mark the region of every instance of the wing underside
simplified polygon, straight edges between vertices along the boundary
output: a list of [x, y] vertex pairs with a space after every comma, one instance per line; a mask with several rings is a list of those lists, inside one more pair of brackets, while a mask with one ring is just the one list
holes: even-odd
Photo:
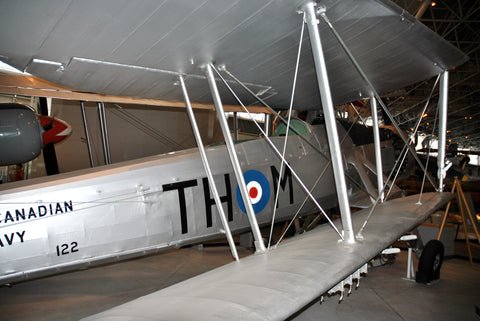
[[[365, 240], [354, 244], [345, 244], [337, 242], [338, 236], [330, 227], [324, 226], [283, 243], [279, 247], [264, 254], [254, 255], [232, 263], [96, 315], [83, 319], [84, 321], [103, 320], [283, 320], [314, 300], [351, 274], [405, 233], [413, 228], [450, 199], [451, 193], [430, 193], [423, 195], [421, 205], [417, 204], [418, 195], [395, 200], [379, 205], [372, 216], [364, 232]], [[368, 214], [368, 209], [356, 213], [353, 217], [354, 227], [358, 230]]]
[[[95, 93], [177, 101], [183, 101], [181, 89], [174, 85], [180, 74], [185, 75], [192, 102], [211, 103], [208, 86], [200, 66], [206, 63], [224, 64], [229, 71], [275, 108], [285, 108], [289, 105], [301, 27], [303, 22], [302, 15], [297, 12], [303, 0], [238, 1], [222, 0], [191, 1], [187, 0], [146, 1], [141, 3], [115, 0], [89, 1], [50, 0], [46, 1], [3, 1], [0, 16], [0, 58], [11, 65], [47, 80], [79, 90]], [[388, 92], [431, 77], [466, 62], [467, 57], [403, 10], [387, 1], [379, 0], [324, 0], [319, 4], [326, 7], [326, 14], [378, 92]], [[367, 97], [371, 91], [362, 79], [324, 21], [320, 19], [319, 27], [327, 66], [334, 105]], [[320, 103], [309, 41], [307, 32], [303, 40], [294, 108], [301, 109], [319, 109]], [[246, 106], [257, 101], [233, 83], [231, 84]], [[237, 101], [224, 88], [220, 88], [224, 103], [237, 105]]]

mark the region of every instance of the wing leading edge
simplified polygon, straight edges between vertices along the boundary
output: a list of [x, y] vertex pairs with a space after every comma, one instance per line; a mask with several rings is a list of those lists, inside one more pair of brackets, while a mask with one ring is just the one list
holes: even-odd
[[[314, 300], [351, 274], [405, 233], [413, 228], [451, 199], [451, 193], [431, 193], [423, 195], [421, 205], [417, 205], [418, 195], [387, 202], [378, 206], [364, 232], [365, 240], [354, 244], [337, 243], [338, 237], [330, 227], [324, 226], [283, 243], [279, 247], [264, 254], [254, 255], [232, 263], [106, 311], [83, 319], [83, 321], [106, 320], [199, 320], [283, 320]], [[358, 230], [368, 214], [368, 209], [354, 214], [354, 225]]]
[[[90, 93], [86, 92], [80, 92], [71, 88], [60, 86], [36, 77], [23, 75], [12, 75], [0, 73], [0, 93], [29, 96], [42, 97], [48, 97], [67, 100], [100, 102], [113, 103], [120, 103], [179, 108], [185, 108], [185, 102], [181, 101], [170, 101], [155, 99], [136, 98], [124, 96], [116, 96]], [[267, 107], [257, 106], [247, 106], [249, 112], [258, 113], [272, 113]], [[214, 105], [205, 103], [192, 103], [192, 108], [197, 109], [203, 109], [214, 110]], [[225, 112], [243, 112], [244, 110], [241, 106], [235, 105], [224, 105]]]

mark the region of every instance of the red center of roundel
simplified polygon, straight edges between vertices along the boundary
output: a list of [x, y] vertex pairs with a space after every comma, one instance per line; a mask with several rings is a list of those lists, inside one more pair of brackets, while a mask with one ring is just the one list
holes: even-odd
[[250, 198], [254, 198], [253, 199], [257, 197], [258, 193], [258, 191], [256, 187], [252, 187], [249, 192]]

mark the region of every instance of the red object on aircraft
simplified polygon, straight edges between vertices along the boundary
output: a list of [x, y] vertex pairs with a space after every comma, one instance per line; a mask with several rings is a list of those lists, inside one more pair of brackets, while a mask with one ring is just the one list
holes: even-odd
[[53, 117], [42, 115], [38, 115], [40, 120], [41, 125], [44, 130], [42, 134], [43, 140], [43, 147], [50, 143], [57, 143], [61, 141], [67, 137], [71, 134], [72, 130], [71, 126], [63, 120]]

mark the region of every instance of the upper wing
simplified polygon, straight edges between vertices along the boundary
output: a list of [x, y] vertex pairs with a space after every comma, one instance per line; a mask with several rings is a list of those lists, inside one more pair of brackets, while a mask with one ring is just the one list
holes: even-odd
[[[278, 248], [263, 254], [254, 255], [224, 266], [96, 315], [83, 319], [84, 321], [105, 320], [284, 320], [303, 307], [317, 298], [358, 269], [366, 262], [395, 241], [404, 233], [412, 229], [451, 198], [451, 193], [432, 193], [423, 195], [422, 204], [418, 204], [418, 195], [395, 200], [379, 205], [364, 231], [365, 240], [354, 244], [338, 242], [338, 235], [328, 226], [321, 227], [281, 244]], [[354, 214], [354, 225], [359, 228], [368, 214], [368, 209]]]
[[[288, 107], [303, 16], [296, 12], [303, 0], [242, 1], [220, 0], [193, 1], [189, 0], [142, 1], [114, 0], [95, 1], [55, 0], [3, 1], [0, 16], [0, 58], [11, 65], [50, 81], [80, 90], [97, 93], [178, 101], [183, 99], [180, 88], [173, 86], [179, 74], [186, 74], [191, 101], [210, 103], [208, 87], [199, 65], [206, 63], [225, 64], [228, 69], [255, 92], [262, 92], [272, 106], [280, 108]], [[466, 61], [466, 56], [428, 29], [407, 13], [389, 2], [381, 0], [327, 0], [320, 3], [326, 7], [326, 13], [379, 93], [386, 92], [423, 80]], [[338, 44], [331, 32], [321, 20], [319, 26], [327, 63], [334, 105], [368, 96], [370, 91]], [[295, 107], [299, 109], [319, 108], [320, 103], [309, 42], [306, 36], [303, 41], [303, 47], [296, 93]], [[256, 101], [244, 91], [240, 91], [240, 96], [246, 104]], [[230, 95], [222, 95], [225, 104], [238, 104]]]

